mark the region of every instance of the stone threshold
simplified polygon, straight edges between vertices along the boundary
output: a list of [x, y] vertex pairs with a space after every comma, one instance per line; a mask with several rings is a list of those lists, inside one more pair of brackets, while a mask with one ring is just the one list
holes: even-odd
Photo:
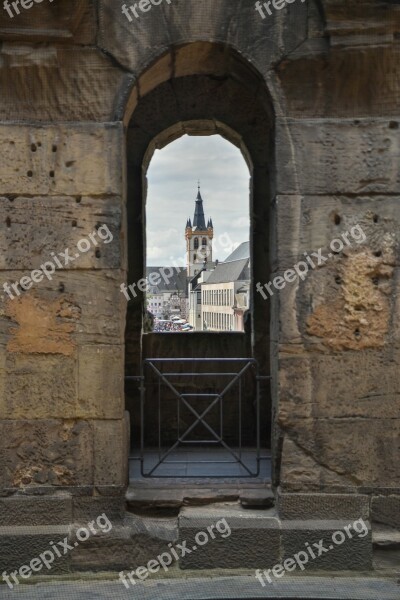
[[154, 479], [150, 480], [137, 480], [129, 485], [126, 495], [127, 509], [133, 512], [137, 510], [170, 509], [179, 509], [185, 506], [199, 506], [213, 504], [221, 502], [239, 502], [243, 507], [256, 508], [271, 508], [275, 503], [275, 497], [272, 491], [270, 482], [262, 481], [256, 482], [247, 480], [233, 480], [191, 479], [187, 480], [165, 479]]

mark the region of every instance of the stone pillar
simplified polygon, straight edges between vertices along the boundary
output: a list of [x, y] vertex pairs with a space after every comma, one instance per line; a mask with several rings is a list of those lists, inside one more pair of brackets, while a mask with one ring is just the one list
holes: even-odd
[[[17, 568], [24, 556], [17, 557], [20, 539], [26, 539], [28, 525], [33, 540], [29, 552], [55, 534], [65, 532], [72, 521], [84, 522], [105, 511], [122, 516], [128, 464], [128, 428], [124, 410], [124, 333], [126, 302], [119, 288], [125, 277], [126, 265], [123, 232], [124, 225], [124, 137], [122, 124], [95, 124], [44, 125], [0, 125], [0, 144], [4, 151], [1, 173], [0, 221], [7, 225], [0, 230], [1, 347], [0, 351], [0, 493], [3, 497], [0, 532], [8, 542], [0, 545], [0, 563], [7, 568]], [[17, 525], [10, 539], [1, 529]], [[43, 525], [61, 527], [62, 531], [48, 530], [45, 536]], [[38, 281], [25, 282], [26, 275]], [[20, 282], [16, 290], [11, 284]]]

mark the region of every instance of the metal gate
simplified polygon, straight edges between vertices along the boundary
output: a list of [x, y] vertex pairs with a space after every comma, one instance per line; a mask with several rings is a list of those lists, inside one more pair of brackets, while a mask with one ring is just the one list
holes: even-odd
[[[257, 361], [249, 358], [154, 358], [144, 360], [142, 375], [138, 377], [130, 376], [125, 379], [140, 382], [140, 454], [141, 476], [146, 477], [171, 477], [171, 473], [162, 474], [164, 465], [173, 465], [176, 470], [173, 477], [188, 477], [179, 472], [177, 465], [194, 464], [221, 465], [221, 473], [216, 475], [214, 467], [212, 474], [197, 475], [205, 477], [220, 477], [225, 473], [222, 465], [235, 464], [240, 466], [240, 477], [258, 477], [260, 472], [260, 382], [271, 377], [259, 375]], [[204, 455], [197, 458], [195, 452], [182, 460], [179, 455], [179, 450], [191, 446], [195, 448], [222, 448], [223, 460], [219, 459], [218, 452], [213, 453], [205, 459]], [[243, 447], [243, 423], [249, 420], [249, 409], [253, 416], [251, 433], [252, 439], [252, 453]], [[199, 426], [207, 435], [194, 435]], [[150, 432], [151, 442], [146, 439], [146, 432]], [[246, 456], [251, 454], [253, 459], [250, 463]]]

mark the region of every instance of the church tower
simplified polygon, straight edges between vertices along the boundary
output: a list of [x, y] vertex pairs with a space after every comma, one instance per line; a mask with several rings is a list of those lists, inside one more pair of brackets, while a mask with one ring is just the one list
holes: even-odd
[[197, 197], [195, 203], [195, 210], [193, 222], [193, 227], [190, 217], [187, 221], [185, 231], [187, 263], [187, 275], [191, 277], [195, 276], [205, 265], [211, 266], [212, 260], [212, 250], [213, 228], [212, 220], [209, 219], [206, 226], [203, 206], [203, 202], [200, 190], [200, 185], [199, 183]]

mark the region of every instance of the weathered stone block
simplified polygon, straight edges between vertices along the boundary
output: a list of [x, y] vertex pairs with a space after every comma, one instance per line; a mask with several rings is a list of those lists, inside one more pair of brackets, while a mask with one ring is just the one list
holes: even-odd
[[395, 528], [400, 529], [400, 495], [390, 495], [386, 496], [376, 496], [372, 497], [371, 506], [371, 518], [373, 522], [380, 523]]
[[362, 351], [349, 351], [343, 354], [334, 354], [304, 353], [291, 356], [283, 351], [279, 362], [280, 368], [279, 406], [277, 412], [278, 421], [284, 427], [293, 423], [296, 419], [315, 418], [337, 419], [341, 418], [386, 419], [398, 418], [399, 410], [400, 383], [397, 375], [400, 363], [400, 351], [392, 348], [380, 349], [366, 349]]
[[400, 432], [400, 422], [394, 419], [339, 418], [335, 419], [294, 419], [289, 423], [284, 424], [281, 472], [281, 484], [283, 491], [354, 491], [360, 488], [366, 492], [382, 487], [400, 490], [400, 473], [397, 465], [398, 443]]
[[[205, 0], [201, 3], [191, 0], [179, 4], [163, 2], [158, 7], [153, 7], [151, 12], [129, 22], [112, 0], [101, 2], [99, 15], [101, 47], [106, 49], [123, 65], [134, 73], [140, 73], [142, 64], [148, 65], [148, 47], [152, 48], [152, 56], [161, 56], [171, 43], [171, 35], [164, 23], [173, 22], [178, 34], [174, 36], [174, 43], [178, 46], [190, 42], [214, 39], [236, 48], [241, 55], [250, 56], [264, 74], [283, 56], [284, 51], [289, 52], [298, 46], [307, 36], [307, 7], [302, 3], [287, 5], [283, 10], [275, 11], [274, 15], [264, 21], [254, 9], [254, 3], [244, 3], [240, 6], [233, 3], [216, 4], [213, 0]], [[234, 30], [226, 26], [228, 22], [235, 22]], [[204, 66], [200, 65], [200, 72], [204, 72]], [[252, 31], [250, 38], [248, 31]]]
[[278, 118], [276, 125], [276, 144], [277, 154], [276, 161], [279, 166], [277, 174], [277, 194], [318, 194], [322, 195], [340, 193], [346, 194], [387, 193], [398, 193], [400, 189], [400, 173], [396, 159], [400, 141], [400, 129], [393, 129], [389, 120], [379, 119], [360, 119], [356, 121], [350, 119], [334, 120], [307, 120]]
[[[337, 32], [343, 28], [337, 36], [329, 35], [330, 45], [362, 44], [362, 51], [358, 48], [331, 48], [326, 53], [320, 39], [309, 40], [287, 59], [277, 66], [278, 88], [283, 97], [287, 116], [302, 118], [345, 118], [353, 115], [357, 118], [374, 115], [380, 117], [386, 115], [398, 118], [397, 100], [400, 88], [400, 79], [397, 72], [393, 67], [400, 60], [397, 46], [392, 43], [392, 34], [387, 24], [390, 20], [394, 26], [397, 19], [390, 9], [395, 9], [394, 5], [375, 5], [368, 21], [367, 12], [373, 5], [359, 2], [355, 4], [332, 2], [324, 2], [325, 6], [334, 12], [337, 19]], [[351, 39], [343, 33], [351, 34], [351, 29], [360, 26], [365, 28], [363, 35]], [[358, 10], [361, 16], [344, 19], [340, 12], [350, 9]], [[372, 29], [378, 27], [382, 29], [374, 40]], [[370, 74], [374, 72], [374, 87], [370, 86]], [[379, 16], [377, 12], [381, 7], [382, 12]], [[301, 82], [301, 93], [299, 93], [299, 82]], [[383, 40], [387, 36], [386, 47]], [[313, 10], [310, 3], [309, 10]]]
[[[179, 564], [182, 569], [245, 568], [258, 568], [264, 564], [266, 560], [272, 564], [279, 561], [280, 553], [280, 526], [279, 521], [274, 510], [254, 510], [242, 509], [236, 506], [222, 504], [218, 506], [199, 508], [184, 508], [179, 514], [179, 541], [187, 541], [187, 545], [191, 552], [182, 558]], [[213, 534], [216, 538], [212, 540], [211, 533], [206, 529], [214, 525]], [[215, 524], [220, 528], [221, 533], [216, 529]], [[200, 531], [200, 537], [195, 539]], [[204, 543], [207, 536], [208, 541]]]
[[[337, 240], [342, 241], [343, 249], [338, 255], [344, 257], [362, 247], [369, 247], [373, 252], [390, 253], [400, 242], [400, 217], [396, 198], [383, 195], [376, 196], [360, 195], [355, 199], [353, 197], [326, 195], [322, 196], [300, 195], [277, 195], [274, 211], [273, 245], [274, 251], [272, 266], [272, 271], [290, 269], [300, 260], [305, 261], [304, 252], [308, 253], [316, 268], [323, 268], [336, 257], [329, 257], [331, 243]], [[320, 249], [325, 260], [314, 255]], [[309, 265], [310, 273], [313, 266]]]
[[0, 499], [0, 527], [11, 526], [22, 526], [55, 525], [68, 524], [72, 522], [72, 500], [70, 494], [58, 493], [51, 496], [40, 497], [24, 496], [14, 496]]
[[[400, 224], [397, 204], [393, 198], [385, 196], [352, 198], [329, 196], [314, 197], [278, 196], [276, 209], [273, 246], [277, 249], [273, 261], [273, 271], [271, 281], [278, 275], [282, 278], [290, 269], [294, 277], [279, 291], [272, 286], [273, 296], [264, 300], [272, 304], [278, 297], [281, 317], [275, 326], [274, 338], [284, 345], [283, 351], [293, 353], [305, 347], [326, 353], [326, 348], [336, 351], [383, 347], [400, 338], [400, 303], [396, 301], [398, 284], [396, 261], [400, 240], [398, 233]], [[292, 269], [301, 261], [300, 278]], [[334, 254], [334, 248], [340, 252]]]
[[369, 520], [370, 516], [369, 504], [370, 504], [369, 496], [354, 494], [321, 494], [317, 493], [311, 494], [294, 494], [278, 493], [278, 511], [280, 519], [295, 520], [331, 520], [360, 519]]
[[[174, 542], [178, 539], [177, 518], [145, 518], [134, 515], [126, 515], [123, 524], [116, 523], [110, 519], [112, 527], [108, 532], [108, 525], [104, 531], [99, 531], [95, 522], [94, 526], [97, 530], [96, 534], [91, 536], [85, 541], [80, 541], [72, 556], [72, 567], [74, 571], [136, 569], [141, 566], [145, 566], [149, 560], [155, 560], [161, 553], [169, 551], [168, 543]], [[78, 527], [76, 524], [71, 530], [70, 537], [71, 543], [76, 544]]]
[[[130, 85], [132, 77], [114, 66], [110, 58], [105, 56], [101, 50], [95, 47], [96, 24], [89, 23], [89, 32], [93, 40], [91, 47], [82, 45], [70, 47], [64, 43], [46, 46], [26, 43], [19, 45], [3, 43], [1, 51], [0, 86], [7, 85], [8, 93], [0, 101], [0, 117], [2, 121], [53, 122], [62, 121], [66, 122], [91, 121], [107, 122], [112, 121], [115, 115], [116, 96], [125, 92]], [[35, 30], [37, 40], [38, 29], [30, 24], [30, 31]], [[32, 19], [32, 11], [25, 11], [28, 18]], [[58, 76], [62, 68], [63, 77]]]
[[[335, 571], [348, 570], [366, 571], [372, 568], [372, 539], [370, 526], [368, 522], [359, 523], [353, 526], [354, 522], [341, 520], [310, 520], [308, 521], [282, 521], [283, 563], [287, 558], [292, 558], [300, 552], [304, 552], [304, 571], [319, 570], [331, 570]], [[315, 558], [311, 554], [308, 547], [314, 552]], [[321, 547], [321, 540], [324, 548]]]
[[93, 435], [89, 422], [69, 420], [62, 421], [54, 420], [14, 421], [9, 420], [0, 422], [0, 452], [3, 456], [5, 486], [9, 488], [20, 488], [33, 487], [41, 485], [62, 486], [75, 486], [93, 484]]
[[40, 355], [36, 354], [27, 355], [14, 353], [8, 355], [7, 367], [3, 374], [5, 393], [0, 399], [0, 418], [9, 419], [11, 416], [15, 419], [71, 418], [79, 416], [79, 406], [77, 400], [77, 375], [76, 360], [71, 357], [44, 354]]
[[126, 501], [124, 496], [120, 497], [88, 496], [76, 497], [73, 500], [73, 519], [75, 523], [81, 523], [83, 524], [97, 518], [101, 514], [105, 513], [110, 520], [114, 523], [120, 521], [124, 518]]
[[79, 374], [78, 378], [79, 416], [90, 418], [100, 418], [104, 419], [121, 418], [124, 412], [124, 346], [83, 346], [78, 349], [78, 366]]
[[0, 125], [0, 144], [4, 151], [0, 176], [0, 185], [2, 194], [56, 195], [83, 196], [112, 194], [121, 195], [123, 190], [123, 171], [121, 167], [123, 160], [123, 132], [121, 124], [106, 124], [102, 125], [88, 124], [80, 126], [72, 125], [44, 126], [4, 125]]
[[399, 329], [397, 309], [392, 304], [391, 297], [396, 295], [398, 285], [397, 280], [397, 271], [393, 262], [394, 250], [387, 254], [377, 255], [370, 249], [362, 248], [343, 257], [337, 257], [323, 268], [310, 271], [304, 281], [288, 285], [280, 293], [280, 302], [284, 315], [288, 317], [288, 325], [282, 320], [280, 341], [285, 344], [302, 342], [306, 348], [323, 352], [327, 349], [337, 352], [345, 350], [361, 350], [369, 348], [382, 348], [389, 345], [392, 320], [394, 325], [394, 335], [397, 336]]
[[[27, 292], [21, 292], [19, 296], [14, 295], [13, 300], [5, 294], [0, 295], [0, 344], [6, 344], [9, 352], [51, 354], [76, 355], [76, 346], [98, 344], [121, 344], [124, 339], [125, 317], [127, 301], [119, 289], [126, 276], [123, 272], [110, 270], [94, 272], [56, 271], [51, 281], [43, 281]], [[0, 273], [0, 290], [4, 283], [19, 281], [27, 272], [6, 271]]]
[[54, 258], [58, 259], [64, 269], [125, 269], [124, 249], [121, 236], [122, 218], [121, 198], [117, 196], [105, 198], [95, 198], [84, 196], [79, 202], [72, 196], [59, 197], [25, 197], [21, 196], [11, 200], [0, 196], [0, 222], [8, 223], [6, 227], [0, 229], [0, 270], [25, 270], [30, 272], [49, 261], [59, 268]]
[[96, 486], [109, 485], [123, 486], [128, 484], [128, 453], [129, 449], [128, 430], [128, 425], [125, 416], [123, 419], [115, 420], [93, 421], [94, 435], [94, 454], [95, 458], [94, 477], [94, 482]]
[[[46, 551], [52, 550], [51, 542], [57, 543], [67, 537], [70, 529], [65, 525], [37, 526], [13, 526], [9, 527], [0, 527], [0, 562], [1, 568], [9, 573], [17, 570], [24, 565], [28, 565], [32, 559], [37, 558]], [[43, 575], [67, 573], [70, 569], [70, 554], [64, 554], [63, 546], [59, 546], [61, 555], [59, 558], [53, 551], [54, 560], [50, 565], [49, 569], [42, 563], [42, 569], [37, 574]], [[48, 561], [52, 559], [47, 554]]]
[[48, 40], [57, 40], [61, 41], [71, 40], [89, 6], [89, 0], [72, 0], [68, 6], [62, 5], [55, 10], [51, 10], [46, 4], [31, 3], [31, 5], [23, 3], [24, 11], [16, 4], [17, 9], [12, 14], [12, 18], [7, 12], [3, 12], [0, 16], [0, 31], [3, 39], [22, 40], [31, 40], [32, 38]]

